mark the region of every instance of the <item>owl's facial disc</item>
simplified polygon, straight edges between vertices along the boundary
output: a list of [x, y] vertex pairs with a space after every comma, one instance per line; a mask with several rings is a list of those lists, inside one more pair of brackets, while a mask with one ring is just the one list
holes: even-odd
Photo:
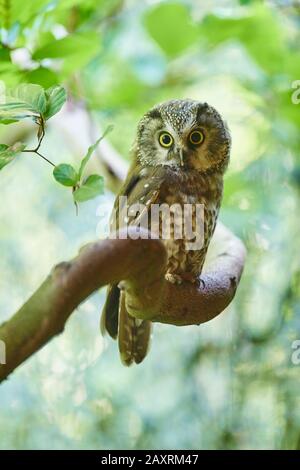
[[213, 171], [224, 171], [229, 160], [230, 136], [227, 127], [215, 109], [205, 103], [189, 100], [173, 100], [154, 107], [144, 116], [139, 125], [137, 139], [137, 155], [140, 162], [147, 166], [167, 166], [175, 169], [190, 170], [196, 170], [200, 172]]

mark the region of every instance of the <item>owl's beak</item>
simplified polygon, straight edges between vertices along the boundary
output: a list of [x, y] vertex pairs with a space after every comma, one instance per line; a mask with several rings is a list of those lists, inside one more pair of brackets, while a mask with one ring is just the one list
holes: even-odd
[[183, 167], [184, 165], [184, 152], [182, 148], [180, 147], [178, 151], [180, 163], [180, 166]]

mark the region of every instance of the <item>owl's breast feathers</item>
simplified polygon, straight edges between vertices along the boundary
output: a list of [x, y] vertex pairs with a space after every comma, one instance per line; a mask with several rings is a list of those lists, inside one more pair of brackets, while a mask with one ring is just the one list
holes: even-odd
[[[223, 179], [220, 173], [209, 175], [200, 173], [196, 170], [175, 170], [165, 166], [147, 167], [136, 165], [132, 169], [120, 195], [126, 195], [128, 207], [137, 204], [144, 204], [144, 210], [131, 216], [129, 212], [125, 212], [125, 216], [119, 217], [118, 197], [116, 201], [114, 216], [118, 218], [117, 225], [127, 224], [132, 225], [137, 223], [150, 229], [164, 241], [168, 254], [167, 272], [179, 274], [189, 272], [199, 276], [201, 272], [210, 240], [214, 231], [222, 197]], [[192, 241], [186, 239], [184, 227], [182, 231], [182, 237], [177, 239], [174, 235], [174, 226], [186, 223], [183, 219], [183, 209], [188, 203], [192, 209], [192, 225], [193, 233], [200, 232], [199, 221], [197, 226], [195, 205], [203, 204], [202, 220], [203, 228], [201, 232], [202, 240], [201, 246], [191, 249], [187, 249], [187, 243]], [[182, 209], [181, 213], [170, 211], [170, 216], [159, 212], [159, 224], [151, 223], [151, 208], [152, 204], [173, 206], [178, 204]], [[170, 236], [163, 238], [162, 233], [162, 223], [170, 224]]]
[[[168, 254], [168, 258], [167, 273], [182, 275], [190, 274], [197, 276], [201, 273], [209, 244], [215, 228], [222, 197], [223, 185], [223, 179], [221, 175], [203, 175], [195, 170], [169, 172], [168, 176], [161, 188], [160, 195], [160, 204], [165, 202], [171, 206], [178, 204], [182, 206], [190, 205], [192, 213], [191, 221], [193, 236], [195, 233], [195, 239], [187, 239], [185, 230], [182, 231], [183, 235], [182, 239], [174, 239], [174, 237], [164, 240]], [[172, 229], [176, 224], [185, 224], [188, 222], [183, 218], [184, 211], [180, 214], [181, 220], [176, 219], [176, 213], [171, 219], [171, 225]], [[202, 205], [204, 211], [196, 212], [196, 205]], [[199, 237], [199, 242], [196, 244], [196, 237]], [[187, 246], [194, 247], [189, 249]]]

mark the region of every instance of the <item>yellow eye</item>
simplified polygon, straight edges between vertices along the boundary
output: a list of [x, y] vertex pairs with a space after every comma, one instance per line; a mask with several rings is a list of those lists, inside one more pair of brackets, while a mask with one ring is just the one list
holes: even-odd
[[201, 144], [204, 140], [204, 134], [199, 130], [195, 130], [191, 132], [189, 136], [189, 141], [191, 144], [196, 146]]
[[159, 142], [161, 146], [167, 148], [171, 147], [174, 141], [172, 136], [167, 132], [162, 132], [159, 136]]

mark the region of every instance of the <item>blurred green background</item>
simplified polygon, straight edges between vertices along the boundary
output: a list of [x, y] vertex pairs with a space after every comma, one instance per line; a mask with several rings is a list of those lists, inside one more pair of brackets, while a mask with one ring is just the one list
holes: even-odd
[[[0, 78], [3, 87], [25, 82], [37, 83], [47, 87], [57, 83], [65, 84], [70, 100], [48, 126], [42, 152], [56, 162], [77, 162], [106, 125], [112, 123], [115, 127], [91, 163], [102, 172], [101, 156], [114, 159], [116, 167], [121, 168], [119, 158], [127, 159], [139, 117], [153, 104], [171, 98], [187, 97], [208, 102], [216, 107], [228, 122], [233, 138], [232, 159], [226, 178], [221, 220], [245, 241], [248, 251], [246, 268], [234, 303], [216, 319], [199, 327], [178, 327], [156, 325], [150, 354], [142, 365], [127, 369], [120, 364], [116, 344], [101, 337], [98, 331], [99, 314], [104, 298], [104, 291], [90, 298], [71, 317], [64, 332], [18, 369], [0, 389], [0, 449], [218, 449], [300, 449], [300, 366], [292, 363], [292, 342], [300, 338], [300, 258], [299, 254], [300, 210], [300, 105], [292, 102], [293, 82], [300, 79], [300, 5], [299, 1], [201, 0], [152, 1], [124, 0], [33, 0], [24, 4], [24, 0], [0, 0]], [[77, 217], [68, 191], [53, 180], [50, 167], [34, 155], [24, 154], [1, 171], [0, 208], [0, 321], [6, 320], [38, 286], [56, 262], [73, 257], [81, 245], [98, 237], [103, 218], [113, 203], [115, 181], [108, 175], [106, 195], [81, 206]], [[18, 140], [35, 141], [34, 125], [18, 124], [0, 127], [0, 143], [12, 143]]]

